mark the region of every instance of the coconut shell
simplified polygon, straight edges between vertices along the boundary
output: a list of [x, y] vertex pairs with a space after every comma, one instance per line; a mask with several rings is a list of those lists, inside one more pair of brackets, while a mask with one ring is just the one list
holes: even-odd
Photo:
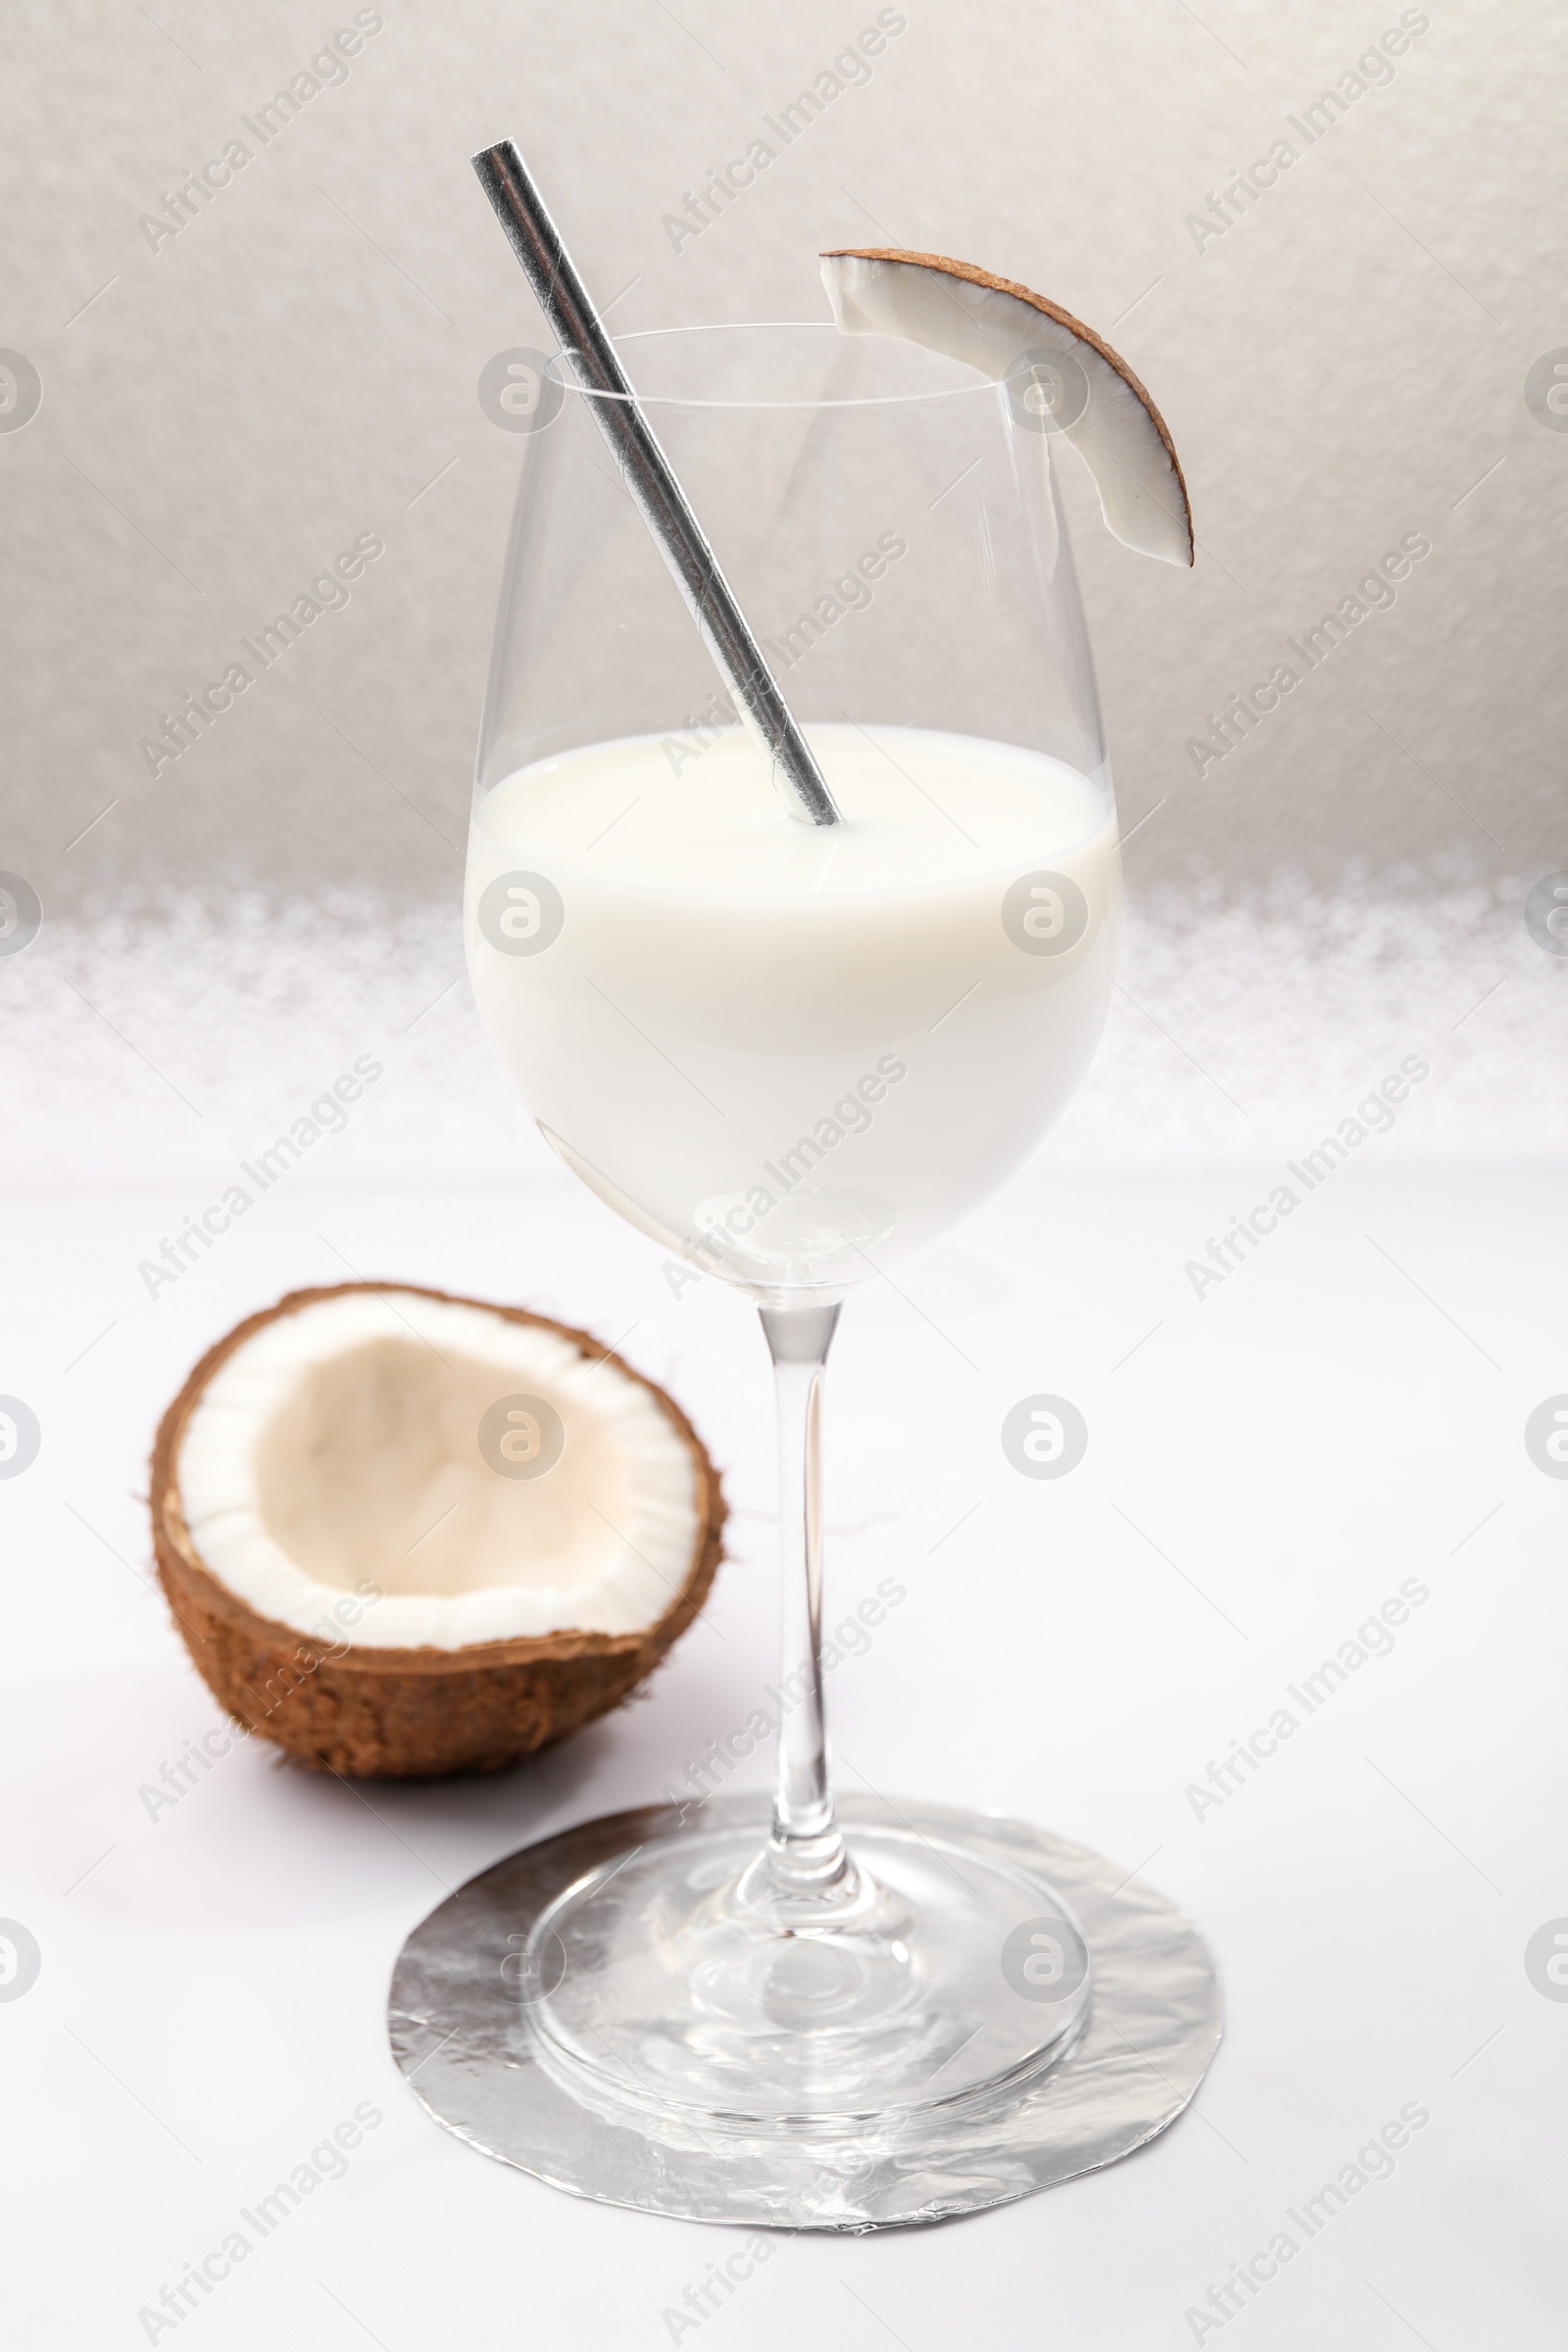
[[[584, 1332], [528, 1311], [409, 1284], [353, 1283], [299, 1291], [244, 1321], [203, 1356], [161, 1420], [151, 1460], [151, 1520], [157, 1567], [174, 1621], [204, 1681], [238, 1725], [279, 1745], [303, 1765], [351, 1777], [417, 1778], [500, 1768], [567, 1737], [628, 1697], [699, 1612], [721, 1558], [725, 1505], [717, 1473], [689, 1421], [668, 1394]], [[695, 1467], [698, 1527], [687, 1576], [664, 1615], [644, 1631], [620, 1636], [569, 1631], [474, 1644], [453, 1650], [326, 1643], [259, 1615], [205, 1568], [186, 1526], [177, 1480], [177, 1453], [186, 1423], [218, 1367], [263, 1325], [326, 1298], [383, 1288], [474, 1307], [550, 1331], [647, 1390], [687, 1447]]]
[[1098, 333], [1059, 305], [1020, 283], [962, 261], [923, 252], [892, 248], [839, 248], [822, 251], [820, 260], [858, 260], [922, 268], [1008, 297], [1037, 311], [1094, 351], [1121, 378], [1146, 411], [1169, 462], [1181, 499], [1181, 516], [1187, 544], [1187, 564], [1194, 564], [1196, 548], [1191, 508], [1185, 476], [1169, 428], [1150, 393], [1129, 364]]

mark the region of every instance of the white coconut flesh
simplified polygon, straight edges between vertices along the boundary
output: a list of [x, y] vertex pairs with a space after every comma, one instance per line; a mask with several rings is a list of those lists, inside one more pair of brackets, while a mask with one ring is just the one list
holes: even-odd
[[[226, 1590], [267, 1620], [366, 1647], [443, 1649], [571, 1630], [612, 1635], [645, 1631], [673, 1604], [692, 1568], [700, 1518], [697, 1466], [685, 1441], [645, 1386], [553, 1331], [462, 1303], [387, 1289], [335, 1297], [272, 1318], [221, 1362], [196, 1403], [179, 1444], [175, 1467], [185, 1521], [200, 1561]], [[544, 1475], [500, 1475], [479, 1447], [480, 1421], [503, 1399], [537, 1396], [558, 1413], [565, 1443]]]
[[1029, 357], [1075, 364], [1087, 387], [1087, 400], [1063, 409], [1060, 434], [1077, 450], [1095, 481], [1106, 526], [1119, 541], [1137, 551], [1185, 566], [1193, 564], [1191, 518], [1185, 487], [1164, 423], [1136, 376], [1099, 337], [1044, 297], [936, 257], [836, 253], [821, 258], [822, 276], [840, 332], [902, 338], [963, 363], [1001, 383]]

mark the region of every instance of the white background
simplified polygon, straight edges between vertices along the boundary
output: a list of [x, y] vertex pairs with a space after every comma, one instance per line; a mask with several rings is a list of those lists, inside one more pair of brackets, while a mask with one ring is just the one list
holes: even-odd
[[[649, 1798], [746, 1716], [774, 1670], [766, 1356], [743, 1301], [707, 1281], [673, 1298], [658, 1252], [563, 1180], [507, 1194], [274, 1193], [196, 1273], [62, 1370], [169, 1200], [27, 1209], [8, 1326], [47, 1436], [34, 1469], [0, 1492], [7, 1520], [7, 1912], [29, 1925], [45, 1954], [34, 1989], [0, 2013], [18, 2340], [136, 2344], [138, 2313], [367, 2097], [386, 2122], [179, 2329], [189, 2344], [415, 2347], [667, 2344], [663, 2314], [728, 2246], [724, 2233], [579, 2205], [463, 2148], [416, 2107], [384, 2045], [385, 1983], [403, 1936], [450, 1887], [535, 1835]], [[1231, 2327], [1238, 2344], [1383, 2352], [1413, 2327], [1439, 2352], [1487, 2341], [1544, 2352], [1560, 2341], [1565, 2005], [1526, 1981], [1526, 1939], [1568, 1909], [1561, 1825], [1564, 1484], [1541, 1476], [1520, 1443], [1526, 1411], [1562, 1385], [1558, 1181], [1539, 1174], [1339, 1171], [1222, 1290], [1193, 1298], [1182, 1261], [1271, 1175], [1243, 1165], [1222, 1175], [1028, 1175], [958, 1234], [847, 1310], [829, 1396], [830, 1626], [889, 1574], [908, 1595], [829, 1688], [843, 1780], [1034, 1817], [1137, 1868], [1180, 1902], [1212, 1943], [1228, 2002], [1228, 2037], [1193, 2112], [1154, 2147], [1108, 2173], [945, 2230], [850, 2243], [793, 2238], [702, 2331], [705, 2345], [875, 2347], [890, 2329], [914, 2352], [972, 2342], [1147, 2352], [1195, 2340], [1183, 2315], [1410, 2101], [1432, 2122]], [[509, 1261], [548, 1270], [530, 1297], [570, 1309], [676, 1390], [726, 1471], [733, 1550], [706, 1613], [640, 1702], [548, 1757], [492, 1780], [360, 1788], [280, 1766], [249, 1742], [153, 1819], [138, 1790], [220, 1719], [147, 1587], [141, 1455], [151, 1419], [209, 1335], [291, 1281], [331, 1277], [338, 1250], [359, 1265], [483, 1294]], [[1239, 1792], [1199, 1818], [1185, 1791], [1411, 1577], [1431, 1597]], [[1073, 1397], [1091, 1429], [1085, 1461], [1060, 1483], [1020, 1479], [999, 1445], [1005, 1410], [1041, 1391]]]
[[[619, 326], [820, 313], [816, 250], [865, 240], [954, 253], [1035, 285], [1112, 337], [1154, 391], [1187, 466], [1202, 553], [1187, 578], [1117, 549], [1068, 482], [1129, 844], [1129, 955], [1102, 1058], [1040, 1162], [963, 1229], [847, 1312], [831, 1385], [832, 1620], [889, 1573], [909, 1594], [831, 1689], [845, 1781], [1024, 1814], [1147, 1871], [1211, 1938], [1230, 2034], [1192, 2116], [1111, 2173], [948, 2230], [847, 2243], [793, 2239], [699, 2331], [704, 2344], [1156, 2352], [1196, 2340], [1186, 2314], [1410, 2100], [1432, 2123], [1223, 2332], [1237, 2347], [1553, 2346], [1560, 2338], [1564, 2004], [1527, 1981], [1526, 1941], [1568, 1908], [1561, 1821], [1564, 1483], [1527, 1459], [1525, 1416], [1568, 1384], [1562, 1218], [1564, 970], [1523, 928], [1525, 891], [1568, 860], [1562, 814], [1561, 536], [1568, 442], [1525, 407], [1527, 369], [1568, 340], [1560, 249], [1564, 19], [1544, 6], [1432, 5], [1430, 30], [1249, 216], [1199, 254], [1185, 219], [1399, 16], [1393, 6], [907, 7], [908, 29], [734, 211], [676, 255], [660, 220], [875, 15], [823, 6], [408, 7], [203, 216], [153, 256], [136, 220], [348, 20], [288, 2], [252, 17], [168, 0], [153, 12], [85, 6], [17, 19], [6, 103], [7, 346], [39, 368], [43, 407], [0, 445], [6, 518], [3, 865], [42, 893], [44, 932], [0, 969], [7, 1168], [0, 1381], [44, 1426], [37, 1463], [0, 1488], [6, 1800], [0, 1903], [43, 1947], [39, 1982], [0, 2014], [12, 2308], [25, 2343], [143, 2344], [137, 2314], [366, 2098], [385, 2122], [176, 2333], [191, 2346], [656, 2346], [723, 2234], [576, 2205], [467, 2152], [426, 2121], [390, 2068], [381, 2012], [399, 1942], [443, 1891], [530, 1837], [648, 1796], [742, 1717], [773, 1667], [767, 1374], [744, 1305], [709, 1283], [674, 1298], [658, 1254], [566, 1182], [504, 1093], [460, 976], [459, 846], [516, 446], [478, 408], [480, 367], [540, 329], [466, 162], [474, 147], [517, 134]], [[592, 1327], [675, 1390], [722, 1466], [736, 1518], [712, 1606], [640, 1702], [538, 1764], [486, 1782], [349, 1788], [242, 1748], [155, 1822], [137, 1791], [219, 1718], [148, 1586], [144, 1457], [161, 1409], [207, 1344], [283, 1289], [354, 1271], [521, 1299]], [[136, 740], [364, 528], [387, 558], [207, 740], [152, 781]], [[1256, 738], [1199, 780], [1186, 738], [1407, 531], [1434, 556]], [[385, 1066], [349, 1124], [156, 1299], [136, 1267], [364, 1052]], [[1241, 1270], [1198, 1299], [1183, 1268], [1408, 1054], [1432, 1076]], [[1200, 1822], [1185, 1791], [1411, 1576], [1431, 1598], [1252, 1782]], [[1090, 1452], [1060, 1484], [1018, 1479], [997, 1441], [1007, 1408], [1043, 1390], [1081, 1405]]]

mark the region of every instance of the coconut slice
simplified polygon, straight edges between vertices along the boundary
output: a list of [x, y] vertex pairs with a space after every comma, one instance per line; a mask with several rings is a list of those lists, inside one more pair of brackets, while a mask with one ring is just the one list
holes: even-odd
[[353, 1285], [295, 1293], [242, 1324], [203, 1358], [162, 1420], [152, 1461], [152, 1528], [162, 1584], [200, 1673], [234, 1717], [309, 1764], [347, 1774], [405, 1776], [499, 1766], [566, 1735], [621, 1700], [696, 1616], [718, 1564], [725, 1508], [710, 1458], [673, 1399], [585, 1334], [537, 1315], [412, 1287]]
[[1169, 431], [1151, 397], [1129, 366], [1095, 332], [1054, 303], [1023, 286], [954, 259], [888, 249], [840, 249], [821, 256], [822, 275], [840, 331], [901, 337], [953, 358], [1008, 386], [1021, 421], [1062, 434], [1079, 452], [1096, 482], [1106, 526], [1125, 546], [1190, 567], [1195, 544], [1185, 482]]

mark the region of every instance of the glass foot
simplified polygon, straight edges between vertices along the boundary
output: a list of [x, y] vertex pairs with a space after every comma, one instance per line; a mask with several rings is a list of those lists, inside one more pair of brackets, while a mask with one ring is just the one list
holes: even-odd
[[779, 1883], [749, 1825], [686, 1829], [628, 1847], [568, 1886], [538, 1917], [521, 1961], [528, 2030], [540, 2064], [577, 2099], [657, 2132], [661, 2120], [688, 2132], [835, 2139], [983, 2097], [1052, 2067], [1074, 2046], [1091, 2002], [1092, 1971], [1084, 1936], [1065, 1899], [1043, 1878], [1002, 1860], [984, 1838], [926, 1834], [894, 1822], [854, 1831], [845, 1867], [829, 1890], [804, 1894]]
[[[770, 1800], [760, 1792], [711, 1798], [691, 1818], [662, 1805], [581, 1823], [505, 1858], [446, 1898], [409, 1937], [395, 1969], [388, 2013], [394, 2053], [416, 2098], [465, 2143], [578, 2197], [709, 2224], [858, 2232], [930, 2222], [994, 2207], [1112, 2163], [1160, 2134], [1192, 2098], [1220, 2037], [1219, 1988], [1202, 1942], [1173, 1906], [1124, 1866], [1029, 1825], [912, 1800], [845, 1795], [838, 1808], [853, 1855], [906, 1905], [925, 1867], [951, 1889], [955, 1864], [968, 1886], [1027, 1887], [1032, 1908], [1007, 1933], [1006, 1957], [959, 1978], [967, 2024], [996, 2034], [1023, 2018], [1021, 2078], [981, 2096], [983, 2031], [962, 2046], [955, 2019], [948, 2065], [928, 2068], [908, 2110], [890, 2109], [858, 2132], [833, 2127], [836, 2092], [795, 2121], [783, 2100], [761, 2129], [739, 2120], [765, 2107], [757, 2094], [682, 2124], [666, 2082], [644, 2062], [648, 2044], [684, 2074], [699, 2052], [699, 2102], [714, 2097], [712, 2048], [723, 2049], [730, 2028], [705, 2011], [643, 2013], [655, 2029], [638, 2041], [636, 2013], [608, 2029], [610, 2050], [559, 2005], [576, 1921], [609, 1917], [614, 1888], [647, 1859], [662, 1873], [677, 1843], [692, 1857], [678, 1917], [728, 1885], [767, 1838]], [[1054, 2002], [1050, 1919], [1080, 1925], [1094, 1956], [1094, 1994], [1076, 2031], [1052, 2013], [1082, 1998]], [[885, 2097], [898, 2077], [895, 2048], [851, 2097]], [[820, 2094], [849, 2044], [833, 2045], [817, 2018]], [[745, 2016], [769, 2018], [766, 1969]], [[779, 1988], [794, 2020], [801, 1984], [787, 1976]], [[579, 2030], [592, 2063], [565, 2071]], [[542, 2009], [556, 2026], [547, 2040], [532, 2024]], [[669, 1977], [650, 1938], [658, 1986]], [[551, 1936], [533, 1933], [553, 1914]]]

